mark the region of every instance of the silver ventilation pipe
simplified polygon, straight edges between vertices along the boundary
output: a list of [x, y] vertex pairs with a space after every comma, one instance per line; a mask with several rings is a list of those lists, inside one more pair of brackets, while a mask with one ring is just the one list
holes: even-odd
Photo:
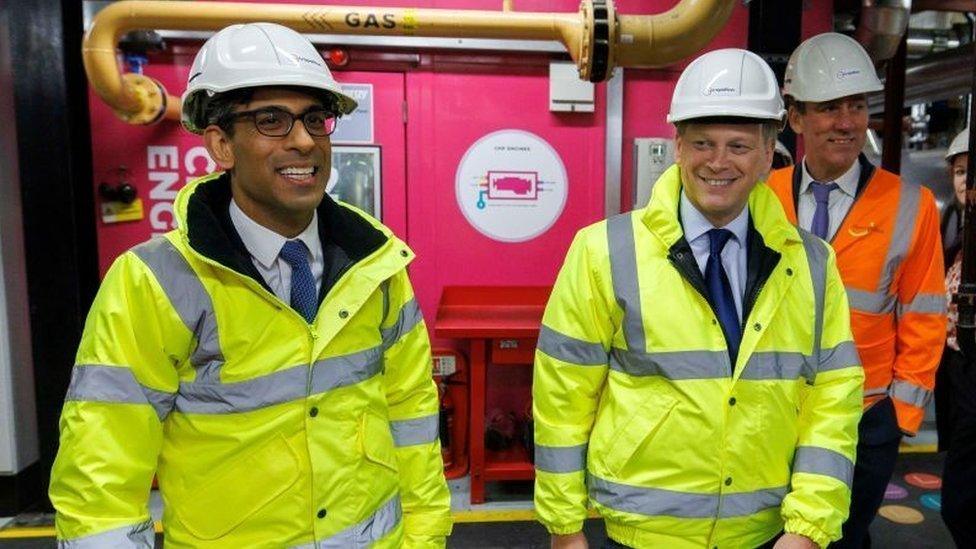
[[[974, 48], [976, 44], [971, 42], [954, 49], [931, 55], [921, 59], [907, 62], [905, 80], [905, 105], [931, 102], [965, 95], [971, 93]], [[869, 109], [873, 114], [883, 110], [884, 95], [874, 94], [869, 97]]]
[[859, 26], [855, 33], [855, 38], [865, 49], [877, 65], [893, 57], [907, 28], [911, 9], [911, 0], [863, 0]]

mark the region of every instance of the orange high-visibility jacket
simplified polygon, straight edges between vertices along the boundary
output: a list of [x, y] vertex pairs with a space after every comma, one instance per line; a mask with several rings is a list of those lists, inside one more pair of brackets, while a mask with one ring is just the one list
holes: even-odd
[[[852, 333], [865, 373], [864, 408], [887, 396], [892, 398], [901, 430], [912, 436], [916, 433], [924, 417], [924, 407], [931, 398], [937, 369], [946, 336], [946, 308], [943, 261], [938, 212], [932, 193], [926, 188], [903, 182], [897, 175], [872, 165], [861, 156], [861, 175], [854, 204], [830, 243], [836, 252], [838, 266], [850, 303]], [[797, 224], [797, 199], [802, 171], [788, 167], [772, 172], [767, 182], [780, 199], [792, 223]]]

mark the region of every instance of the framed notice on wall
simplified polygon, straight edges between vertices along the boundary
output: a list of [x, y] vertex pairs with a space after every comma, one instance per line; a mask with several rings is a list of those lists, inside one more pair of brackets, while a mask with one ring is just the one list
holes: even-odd
[[382, 220], [382, 207], [381, 148], [377, 146], [358, 146], [332, 145], [332, 169], [327, 187], [327, 191], [333, 198], [357, 207], [376, 218]]

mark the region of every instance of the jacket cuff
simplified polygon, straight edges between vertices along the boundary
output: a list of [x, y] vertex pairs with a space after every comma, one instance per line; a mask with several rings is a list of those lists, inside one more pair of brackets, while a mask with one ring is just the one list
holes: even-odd
[[785, 532], [804, 536], [810, 539], [815, 543], [822, 548], [826, 547], [831, 541], [831, 537], [811, 523], [799, 518], [793, 518], [786, 521], [784, 528]]
[[404, 534], [402, 547], [406, 549], [444, 549], [446, 546], [446, 536], [435, 536], [412, 534]]
[[565, 535], [574, 534], [582, 531], [583, 527], [583, 521], [573, 521], [575, 522], [556, 524], [543, 522], [543, 525], [551, 535]]
[[912, 437], [916, 436], [922, 422], [922, 418], [917, 417], [917, 414], [910, 414], [911, 409], [907, 409], [905, 405], [895, 402], [894, 406], [897, 423], [899, 428], [905, 436]]

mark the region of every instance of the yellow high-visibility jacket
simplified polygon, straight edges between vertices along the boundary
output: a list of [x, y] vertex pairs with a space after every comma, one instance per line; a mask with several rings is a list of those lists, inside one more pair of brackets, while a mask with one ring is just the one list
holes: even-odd
[[537, 474], [535, 498], [537, 516], [552, 534], [579, 532], [590, 502], [605, 519], [609, 536], [631, 547], [757, 547], [783, 531], [805, 535], [822, 546], [839, 537], [848, 512], [863, 376], [851, 337], [847, 300], [831, 251], [826, 243], [791, 226], [774, 194], [761, 182], [750, 194], [749, 256], [741, 347], [733, 369], [720, 325], [707, 299], [704, 280], [679, 223], [680, 172], [674, 165], [657, 181], [647, 208], [608, 219], [580, 231], [571, 246], [547, 306], [536, 354], [533, 388]]
[[443, 547], [452, 525], [438, 437], [438, 395], [432, 379], [429, 339], [406, 272], [413, 253], [384, 226], [354, 209], [325, 198], [317, 211], [323, 242], [335, 244], [322, 284], [329, 287], [312, 324], [275, 296], [259, 276], [226, 214], [230, 199], [229, 176], [216, 174], [191, 182], [175, 199], [179, 228], [120, 255], [108, 272], [88, 316], [61, 419], [61, 444], [52, 473], [50, 495], [56, 510], [57, 537], [69, 548], [153, 547], [153, 529], [148, 506], [151, 480], [156, 472], [164, 504], [163, 527], [167, 547], [222, 548]]

